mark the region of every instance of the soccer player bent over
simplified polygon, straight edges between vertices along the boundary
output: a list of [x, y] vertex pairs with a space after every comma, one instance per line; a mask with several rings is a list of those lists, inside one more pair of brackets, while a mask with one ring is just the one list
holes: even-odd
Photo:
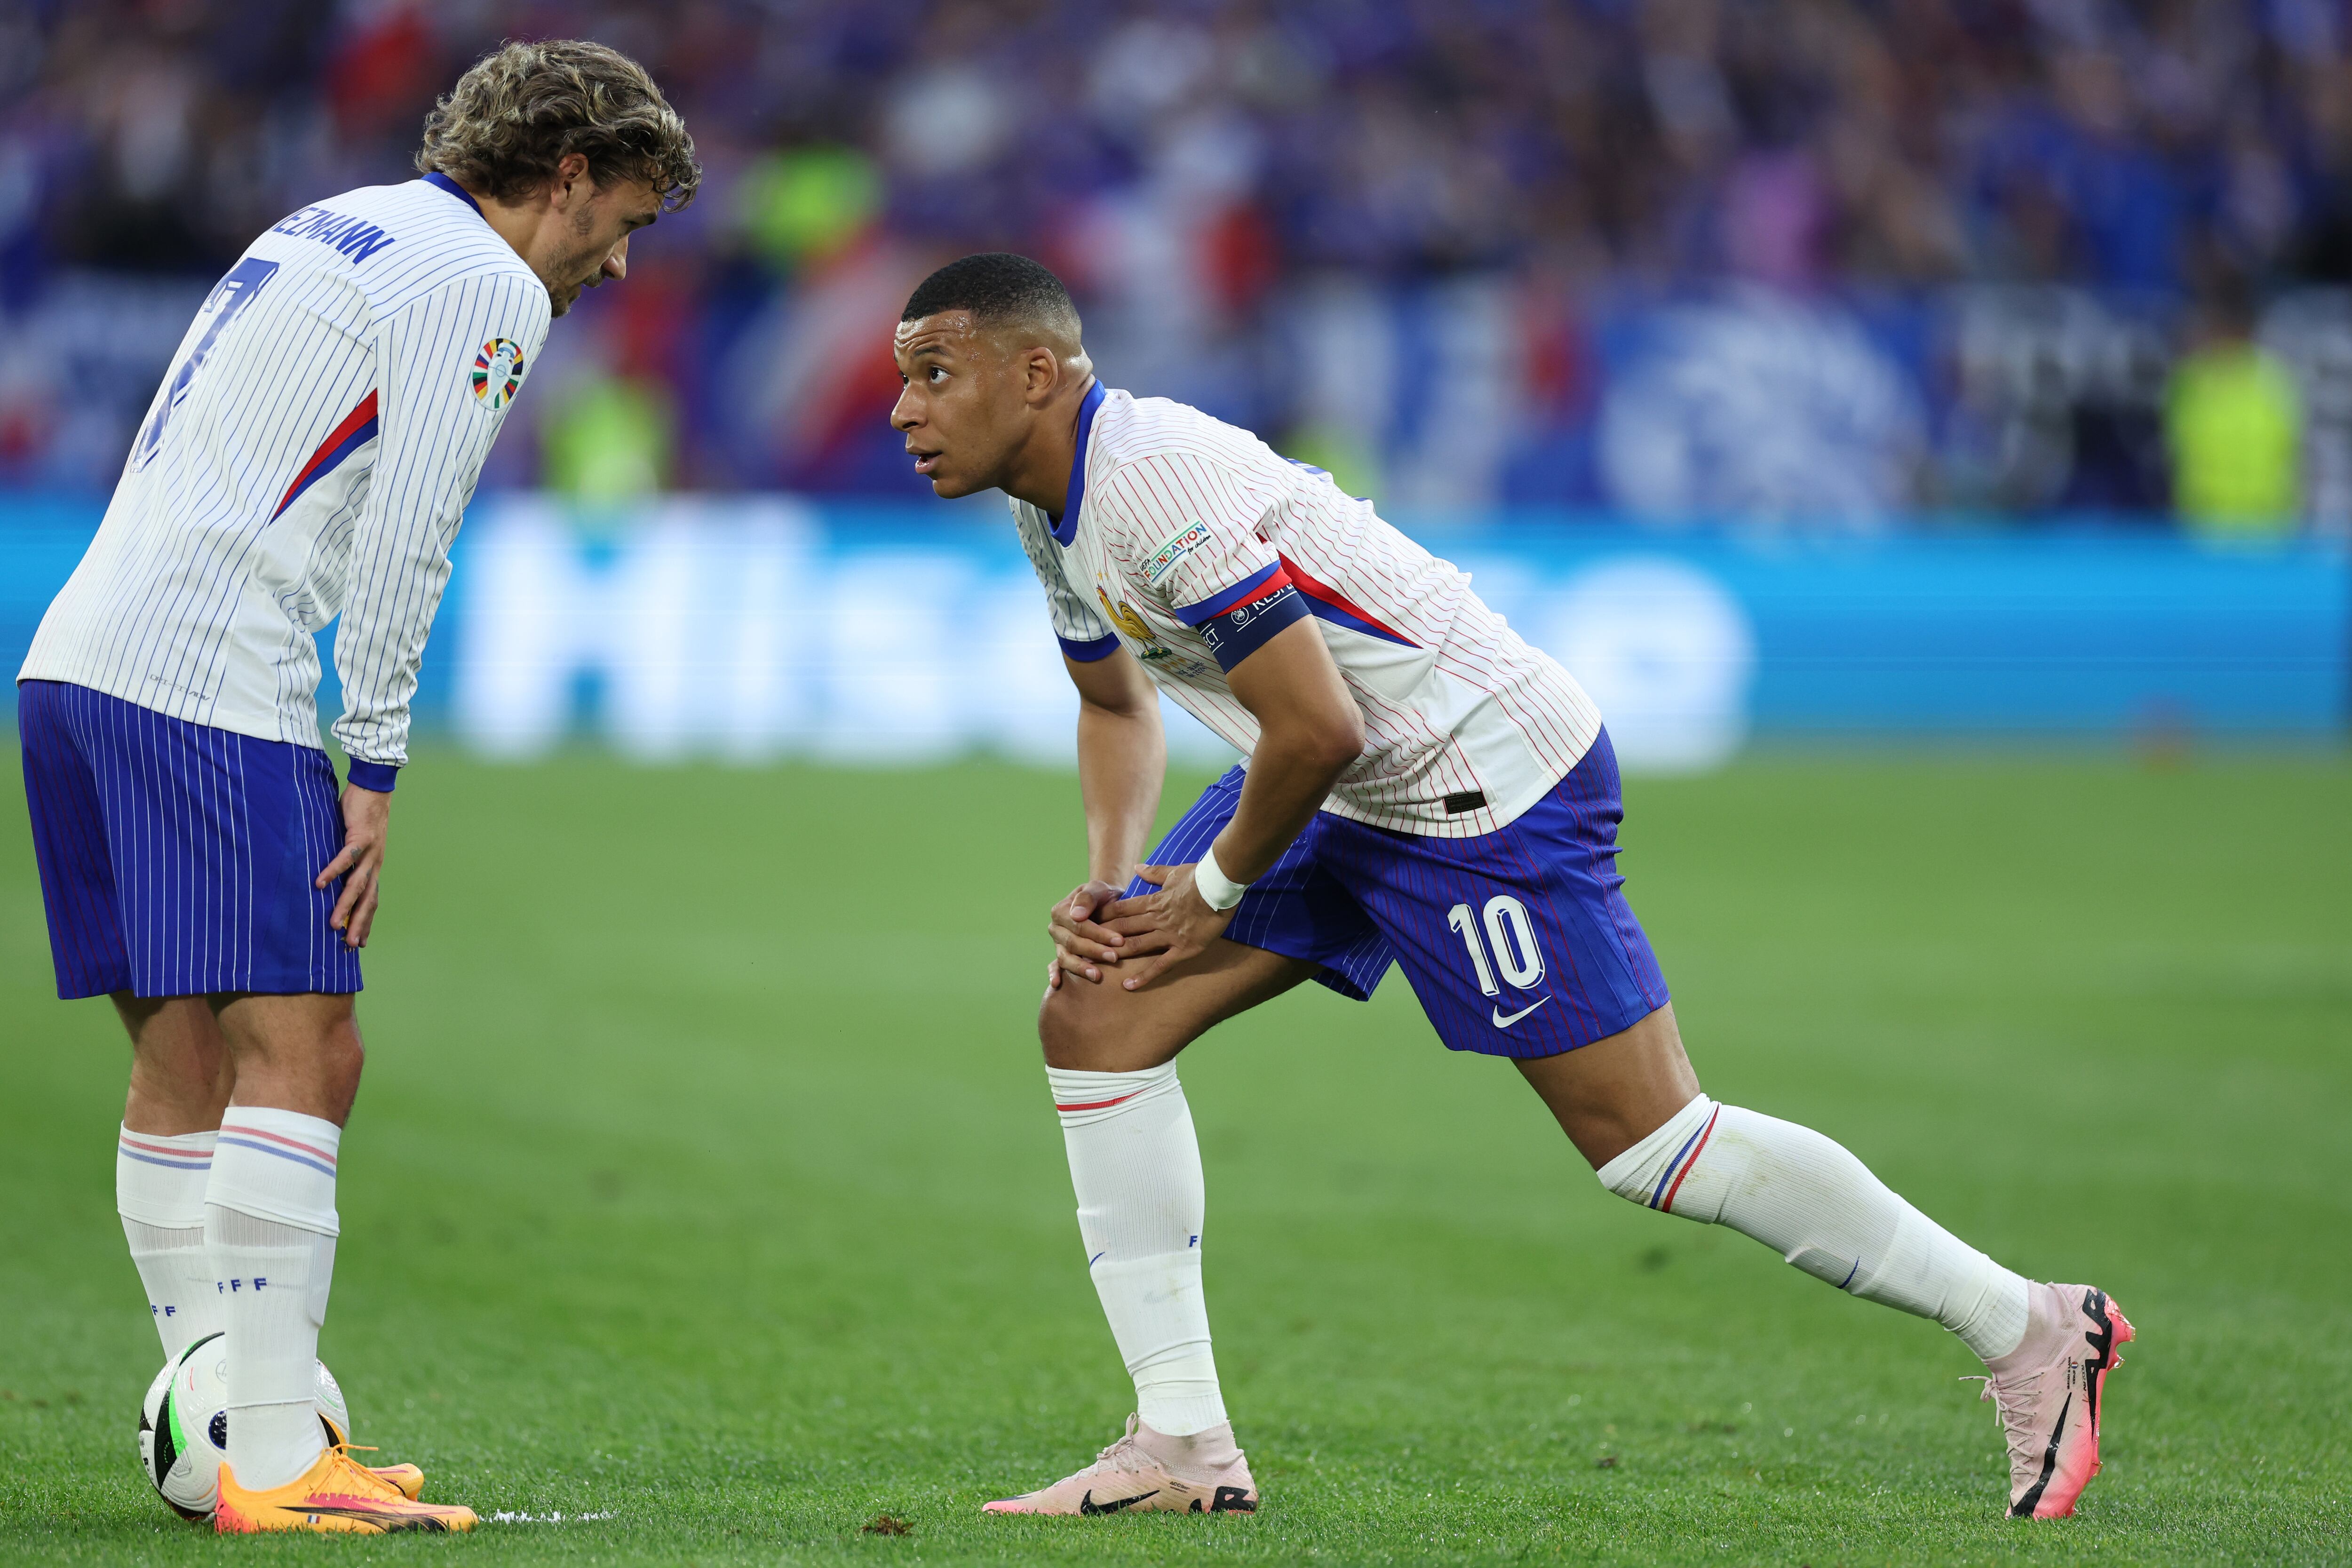
[[[23, 763], [60, 997], [110, 996], [133, 1044], [118, 1162], [118, 1207], [167, 1356], [225, 1330], [229, 1421], [215, 1521], [221, 1531], [468, 1530], [471, 1510], [420, 1503], [416, 1468], [363, 1468], [326, 1440], [313, 1401], [314, 1359], [335, 1257], [337, 1148], [362, 1068], [354, 1008], [422, 649], [449, 569], [448, 550], [488, 448], [549, 328], [585, 288], [625, 274], [628, 234], [691, 197], [700, 175], [684, 125], [636, 63], [593, 43], [510, 44], [473, 67], [427, 119], [417, 182], [354, 190], [299, 210], [257, 238], [204, 303], [156, 395], [94, 542], [44, 619], [18, 680]], [[336, 650], [346, 710], [334, 730], [352, 761], [341, 796], [317, 727], [315, 633], [341, 615]]]
[[[1220, 1394], [1201, 1281], [1203, 1173], [1174, 1058], [1213, 1025], [1310, 979], [1359, 1000], [1398, 962], [1446, 1047], [1510, 1058], [1611, 1191], [1643, 1206], [1742, 1231], [1834, 1288], [1940, 1321], [1985, 1361], [2008, 1440], [2013, 1515], [2063, 1517], [2096, 1468], [2100, 1385], [2132, 1329], [2101, 1290], [2027, 1281], [1944, 1231], [1821, 1133], [1707, 1098], [1685, 1058], [1659, 969], [1613, 869], [1621, 792], [1611, 742], [1575, 680], [1479, 601], [1465, 575], [1404, 537], [1318, 470], [1282, 459], [1254, 436], [1178, 404], [1106, 389], [1092, 374], [1071, 300], [1053, 274], [1022, 257], [983, 254], [943, 267], [913, 293], [895, 338], [905, 389], [893, 415], [918, 468], [942, 497], [1005, 489], [1081, 700], [1078, 746], [1090, 872], [1050, 916], [1058, 952], [1039, 1020], [1048, 1079], [1064, 1130], [1087, 1265], [1137, 1393], [1138, 1415], [1091, 1467], [991, 1511], [1254, 1510], [1259, 1498]], [[1248, 758], [1206, 791], [1139, 868], [1164, 769], [1154, 682]]]

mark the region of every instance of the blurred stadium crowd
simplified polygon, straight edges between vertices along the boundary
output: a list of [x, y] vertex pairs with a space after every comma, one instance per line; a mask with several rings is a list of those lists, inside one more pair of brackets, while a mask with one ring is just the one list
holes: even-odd
[[318, 195], [406, 175], [423, 110], [472, 58], [506, 36], [592, 35], [644, 58], [686, 115], [709, 170], [702, 199], [639, 240], [627, 285], [592, 296], [552, 341], [525, 405], [538, 439], [503, 441], [486, 483], [538, 484], [598, 500], [671, 488], [920, 494], [882, 419], [896, 385], [887, 331], [911, 284], [940, 258], [981, 247], [1029, 250], [1072, 280], [1107, 377], [1246, 422], [1400, 508], [1540, 507], [1819, 525], [2078, 515], [2233, 531], [2344, 531], [2352, 520], [2352, 47], [2341, 0], [701, 0], [594, 5], [472, 0], [0, 0], [0, 479], [103, 487], [202, 289], [260, 228]]

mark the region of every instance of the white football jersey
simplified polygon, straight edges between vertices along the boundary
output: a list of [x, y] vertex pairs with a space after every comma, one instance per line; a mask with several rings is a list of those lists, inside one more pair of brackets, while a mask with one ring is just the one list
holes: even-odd
[[395, 767], [405, 761], [410, 703], [427, 633], [449, 572], [448, 551], [490, 445], [549, 328], [547, 289], [454, 182], [436, 176], [352, 191], [300, 210], [260, 236], [205, 300], [179, 348], [139, 432], [97, 538], [44, 618], [19, 678], [74, 682], [176, 718], [258, 737], [319, 747], [315, 633], [341, 616], [334, 650], [345, 706], [334, 733], [355, 761]]
[[1561, 666], [1525, 641], [1472, 592], [1468, 576], [1380, 520], [1370, 501], [1347, 497], [1325, 472], [1283, 458], [1255, 436], [1178, 403], [1107, 390], [1097, 382], [1086, 396], [1066, 509], [1058, 521], [1017, 500], [1012, 505], [1020, 536], [1045, 589], [1054, 628], [1069, 658], [1085, 662], [1126, 647], [1172, 698], [1247, 757], [1258, 739], [1257, 721], [1233, 696], [1224, 673], [1291, 621], [1312, 617], [1364, 715], [1366, 751], [1341, 777], [1323, 809], [1376, 826], [1432, 837], [1475, 837], [1508, 825], [1574, 768], [1596, 738], [1601, 721], [1589, 698]]

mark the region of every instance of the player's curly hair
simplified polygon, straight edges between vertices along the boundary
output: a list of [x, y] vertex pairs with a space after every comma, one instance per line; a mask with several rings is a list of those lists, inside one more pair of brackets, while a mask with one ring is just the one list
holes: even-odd
[[517, 201], [546, 186], [564, 155], [582, 153], [599, 186], [622, 179], [644, 179], [673, 211], [692, 201], [702, 172], [683, 121], [639, 63], [614, 49], [588, 40], [509, 41], [471, 67], [427, 115], [415, 165], [420, 173], [438, 172], [501, 201]]

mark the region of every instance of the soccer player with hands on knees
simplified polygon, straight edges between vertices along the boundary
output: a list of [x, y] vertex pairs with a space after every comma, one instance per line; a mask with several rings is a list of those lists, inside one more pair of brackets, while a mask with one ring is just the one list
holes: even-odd
[[[1202, 1281], [1203, 1171], [1175, 1058], [1213, 1025], [1309, 980], [1360, 1001], [1397, 963], [1445, 1047], [1511, 1059], [1609, 1190], [1644, 1207], [1741, 1231], [1837, 1289], [1939, 1321], [1984, 1361], [2009, 1448], [2012, 1515], [2063, 1517], [2097, 1468], [2102, 1386], [2132, 1328], [2102, 1290], [2028, 1280], [1951, 1236], [1820, 1132], [1708, 1098], [1685, 1057], [1663, 977], [1615, 869], [1621, 786], [1608, 733], [1577, 682], [1479, 601], [1465, 575], [1412, 542], [1318, 470], [1282, 458], [1254, 436], [1181, 405], [1108, 389], [1094, 376], [1070, 297], [1049, 270], [1021, 256], [988, 254], [950, 262], [916, 289], [895, 335], [904, 389], [892, 416], [918, 469], [944, 498], [1003, 489], [1080, 698], [1077, 744], [1087, 842], [1087, 878], [1048, 917], [1056, 950], [1038, 1021], [1049, 1086], [1065, 1134], [1087, 1264], [1136, 1393], [1136, 1415], [1093, 1464], [1038, 1490], [986, 1505], [993, 1512], [1254, 1511], [1260, 1499], [1221, 1394]], [[1244, 754], [1144, 857], [1163, 778], [1162, 691]]]
[[[220, 1531], [435, 1531], [472, 1528], [471, 1510], [423, 1503], [415, 1467], [362, 1468], [314, 1406], [315, 1356], [337, 1247], [337, 1154], [363, 1063], [353, 998], [378, 905], [391, 806], [424, 646], [449, 571], [449, 549], [484, 460], [550, 328], [586, 288], [625, 276], [630, 233], [691, 198], [701, 176], [685, 126], [639, 65], [604, 46], [560, 40], [509, 44], [475, 64], [427, 117], [417, 180], [348, 191], [303, 208], [260, 235], [206, 299], [165, 374], [92, 545], [46, 615], [19, 678], [23, 766], [60, 997], [110, 996], [132, 1042], [131, 1079], [118, 1150], [118, 1209], [168, 1358], [224, 1334], [226, 1447], [211, 1510]], [[352, 761], [341, 792], [318, 728], [316, 634], [341, 616], [334, 647], [345, 708], [333, 731]]]

